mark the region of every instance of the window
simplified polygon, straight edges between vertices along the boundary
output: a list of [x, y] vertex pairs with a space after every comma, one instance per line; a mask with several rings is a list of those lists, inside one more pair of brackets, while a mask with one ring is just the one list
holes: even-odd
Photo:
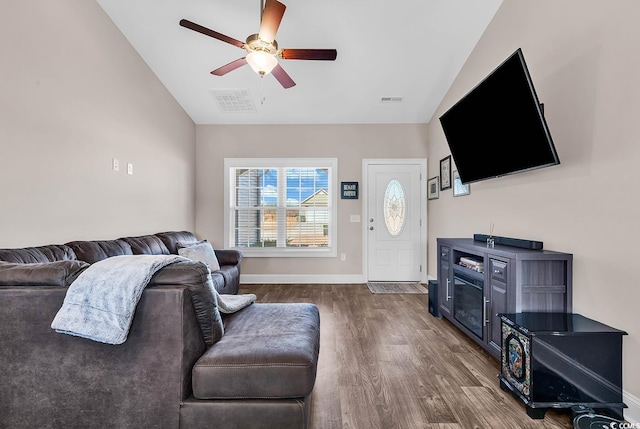
[[394, 237], [398, 236], [401, 232], [403, 228], [405, 220], [405, 199], [403, 187], [399, 181], [394, 179], [388, 183], [384, 197], [383, 213], [386, 227], [390, 235]]
[[225, 210], [226, 247], [239, 248], [248, 256], [335, 256], [336, 194], [334, 190], [335, 178], [337, 174], [337, 159], [225, 159], [226, 182], [225, 205], [229, 209]]

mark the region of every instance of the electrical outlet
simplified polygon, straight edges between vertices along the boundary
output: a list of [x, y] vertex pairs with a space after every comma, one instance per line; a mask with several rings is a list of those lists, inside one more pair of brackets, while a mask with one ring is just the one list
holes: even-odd
[[341, 261], [346, 261], [346, 255], [347, 257], [346, 253], [341, 253], [341, 257], [340, 255]]
[[132, 175], [133, 175], [133, 164], [131, 163], [127, 163], [127, 174]]
[[113, 158], [112, 161], [112, 167], [113, 171], [119, 171], [119, 160], [115, 158]]

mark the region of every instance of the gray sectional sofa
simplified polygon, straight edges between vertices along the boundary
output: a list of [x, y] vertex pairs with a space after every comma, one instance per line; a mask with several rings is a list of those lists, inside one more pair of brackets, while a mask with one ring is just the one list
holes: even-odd
[[[320, 322], [318, 308], [312, 304], [252, 304], [236, 313], [220, 315], [209, 291], [212, 285], [221, 294], [237, 294], [242, 253], [230, 250], [215, 250], [221, 269], [212, 273], [205, 263], [194, 261], [179, 261], [160, 269], [152, 278], [138, 302], [127, 339], [123, 344], [111, 345], [53, 331], [51, 323], [62, 304], [68, 287], [91, 264], [112, 256], [136, 254], [176, 254], [178, 243], [192, 243], [198, 241], [191, 232], [180, 231], [102, 241], [76, 241], [64, 244], [17, 249], [0, 249], [0, 428], [306, 428], [309, 424], [310, 400], [317, 372]], [[213, 333], [213, 320], [222, 317], [224, 332]]]

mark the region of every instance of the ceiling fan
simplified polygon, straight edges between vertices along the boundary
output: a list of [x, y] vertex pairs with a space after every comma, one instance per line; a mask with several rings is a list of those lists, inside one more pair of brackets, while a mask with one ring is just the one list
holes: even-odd
[[248, 63], [256, 73], [262, 76], [271, 73], [285, 89], [292, 87], [296, 84], [278, 63], [278, 58], [288, 60], [319, 60], [332, 61], [336, 59], [338, 52], [334, 49], [279, 49], [275, 37], [286, 8], [285, 5], [276, 0], [266, 0], [265, 4], [260, 0], [261, 18], [259, 33], [248, 36], [245, 43], [207, 28], [185, 19], [180, 20], [180, 25], [187, 28], [230, 44], [245, 50], [247, 55], [211, 71], [213, 75], [222, 76]]

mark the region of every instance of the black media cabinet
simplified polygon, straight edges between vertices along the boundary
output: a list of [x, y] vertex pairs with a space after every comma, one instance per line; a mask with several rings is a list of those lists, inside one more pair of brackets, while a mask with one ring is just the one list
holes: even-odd
[[493, 247], [487, 247], [486, 243], [464, 238], [437, 238], [438, 258], [438, 297], [440, 314], [459, 328], [496, 358], [500, 360], [501, 346], [501, 327], [498, 313], [541, 312], [571, 313], [572, 309], [572, 254], [543, 250], [525, 249], [497, 244]]
[[622, 420], [624, 407], [622, 388], [622, 336], [627, 333], [577, 314], [568, 313], [521, 313], [501, 315], [502, 345], [500, 385], [503, 390], [510, 391], [525, 403], [528, 416], [541, 420], [548, 408], [570, 408], [578, 405], [602, 411]]

